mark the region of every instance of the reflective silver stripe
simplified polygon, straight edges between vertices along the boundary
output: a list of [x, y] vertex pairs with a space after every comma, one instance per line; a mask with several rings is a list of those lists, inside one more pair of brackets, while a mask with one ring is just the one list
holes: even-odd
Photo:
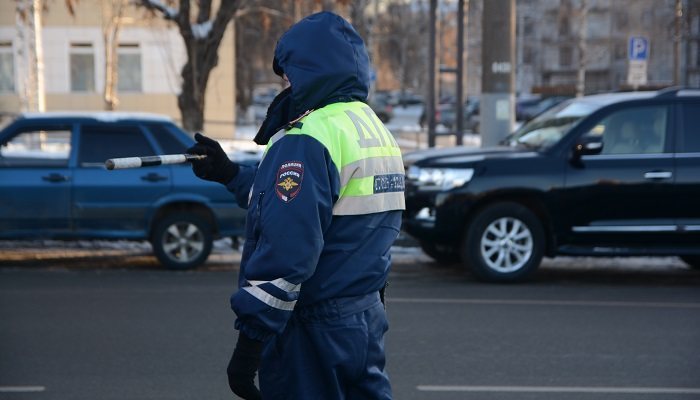
[[340, 171], [340, 186], [343, 187], [348, 184], [351, 178], [359, 178], [384, 174], [404, 174], [405, 172], [401, 156], [380, 156], [376, 157], [366, 158], [353, 162], [342, 167]]
[[575, 226], [571, 229], [575, 232], [672, 232], [678, 230], [676, 226], [672, 225], [660, 225], [656, 226], [653, 225], [649, 226]]
[[405, 209], [405, 198], [403, 192], [388, 192], [368, 195], [364, 196], [343, 196], [337, 201], [333, 209], [333, 215], [353, 215], [374, 213], [395, 210], [401, 210]]
[[269, 283], [287, 292], [299, 292], [300, 290], [301, 284], [294, 284], [289, 282], [282, 278], [278, 278], [271, 281], [258, 281], [256, 280], [252, 281], [248, 281], [251, 285], [255, 286], [259, 286], [266, 283]]
[[243, 287], [243, 289], [254, 297], [271, 307], [282, 310], [291, 311], [295, 308], [296, 300], [292, 301], [284, 301], [277, 298], [271, 295], [263, 290], [257, 286], [249, 286], [247, 287]]
[[286, 132], [286, 130], [282, 129], [276, 133], [269, 139], [269, 143], [268, 148], [275, 144], [275, 143], [283, 137], [285, 136]]

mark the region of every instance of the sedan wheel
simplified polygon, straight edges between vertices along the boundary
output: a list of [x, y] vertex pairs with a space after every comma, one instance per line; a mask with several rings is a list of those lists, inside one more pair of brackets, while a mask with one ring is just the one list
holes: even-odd
[[545, 244], [542, 224], [535, 214], [527, 208], [517, 203], [511, 202], [502, 202], [488, 206], [480, 211], [473, 219], [469, 225], [462, 248], [462, 259], [479, 280], [503, 282], [522, 280], [538, 267], [543, 256]]
[[193, 214], [173, 214], [157, 222], [153, 234], [151, 242], [155, 253], [160, 262], [170, 269], [187, 269], [195, 267], [204, 262], [211, 251], [213, 240], [210, 225], [202, 218]]

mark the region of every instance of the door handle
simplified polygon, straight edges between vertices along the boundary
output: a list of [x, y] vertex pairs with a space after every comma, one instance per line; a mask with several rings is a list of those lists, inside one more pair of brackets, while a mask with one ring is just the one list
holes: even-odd
[[42, 176], [42, 180], [54, 183], [69, 181], [69, 177], [61, 174], [55, 173], [51, 173], [51, 174], [44, 176]]
[[651, 171], [645, 173], [644, 176], [645, 179], [668, 179], [672, 177], [672, 172], [666, 171]]
[[149, 173], [149, 174], [142, 176], [141, 179], [145, 181], [156, 182], [157, 182], [169, 179], [165, 176], [161, 175], [157, 173]]

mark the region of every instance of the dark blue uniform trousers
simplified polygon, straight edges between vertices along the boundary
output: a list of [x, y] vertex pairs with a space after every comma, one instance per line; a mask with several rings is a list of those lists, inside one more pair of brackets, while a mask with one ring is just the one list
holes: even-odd
[[385, 310], [377, 292], [369, 295], [355, 297], [331, 299], [312, 306], [296, 308], [283, 333], [270, 340], [263, 351], [259, 375], [262, 398], [266, 400], [387, 400], [392, 398], [389, 380], [384, 370], [385, 362], [383, 337], [388, 328]]

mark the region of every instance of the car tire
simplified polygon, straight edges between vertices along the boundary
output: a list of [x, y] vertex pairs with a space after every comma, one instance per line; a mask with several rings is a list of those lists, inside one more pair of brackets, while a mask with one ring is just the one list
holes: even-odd
[[513, 282], [523, 280], [538, 268], [544, 253], [545, 243], [545, 237], [542, 224], [534, 213], [527, 208], [515, 202], [501, 202], [487, 206], [477, 213], [468, 227], [461, 250], [462, 260], [478, 280], [493, 282]]
[[452, 265], [460, 262], [461, 258], [459, 252], [456, 248], [444, 245], [439, 245], [435, 243], [420, 241], [420, 246], [424, 253], [430, 257], [437, 263], [443, 265]]
[[154, 252], [159, 261], [167, 268], [181, 270], [194, 268], [200, 265], [207, 259], [211, 251], [213, 243], [212, 229], [208, 221], [202, 217], [191, 213], [174, 213], [166, 216], [155, 222], [151, 240]]
[[700, 255], [682, 255], [684, 256], [680, 256], [680, 257], [689, 267], [693, 269], [700, 270]]

